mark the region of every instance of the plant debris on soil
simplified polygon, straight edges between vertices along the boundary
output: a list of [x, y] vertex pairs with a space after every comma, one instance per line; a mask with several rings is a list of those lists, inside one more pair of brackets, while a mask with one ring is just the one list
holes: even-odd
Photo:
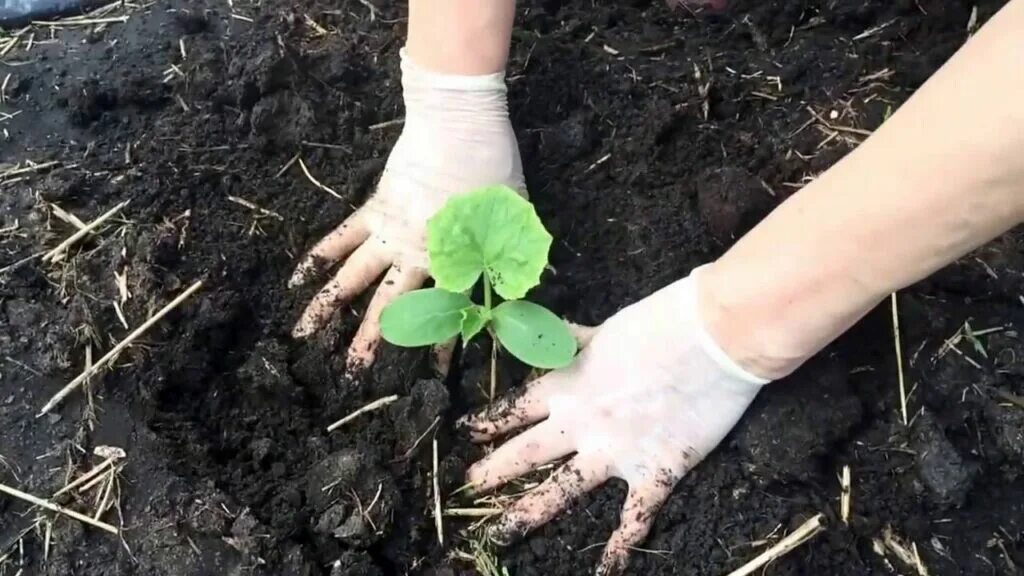
[[[288, 331], [316, 287], [290, 292], [285, 284], [299, 255], [367, 198], [403, 125], [398, 56], [405, 35], [407, 6], [370, 0], [112, 2], [93, 14], [0, 32], [0, 483], [115, 526], [119, 536], [0, 495], [0, 574], [191, 575], [589, 574], [617, 521], [626, 486], [617, 480], [585, 496], [566, 513], [513, 547], [493, 549], [478, 530], [510, 496], [474, 502], [458, 493], [466, 466], [484, 453], [454, 428], [455, 418], [488, 403], [490, 343], [476, 341], [460, 354], [448, 379], [435, 377], [425, 351], [384, 347], [373, 370], [349, 380], [343, 356], [367, 299], [354, 302], [311, 342], [293, 342]], [[719, 255], [766, 213], [865, 139], [1001, 6], [1000, 0], [737, 1], [723, 11], [642, 0], [600, 3], [521, 1], [508, 73], [512, 111], [532, 199], [555, 240], [549, 273], [531, 298], [574, 321], [590, 325]], [[796, 374], [767, 388], [721, 447], [680, 483], [630, 567], [637, 574], [729, 574], [822, 513], [824, 531], [766, 567], [769, 574], [1016, 574], [1024, 564], [1024, 364], [1021, 235], [1012, 233], [897, 295], [908, 422], [903, 424], [891, 309], [888, 302]], [[48, 399], [196, 281], [204, 284], [47, 415], [36, 416]], [[51, 259], [41, 256], [125, 200], [131, 203]], [[53, 495], [105, 461], [98, 446], [122, 448], [125, 456], [76, 488]], [[528, 375], [521, 365], [502, 357], [498, 388], [506, 391]], [[327, 432], [327, 427], [373, 401], [394, 395], [399, 398]], [[436, 496], [444, 509], [442, 547], [435, 521]]]

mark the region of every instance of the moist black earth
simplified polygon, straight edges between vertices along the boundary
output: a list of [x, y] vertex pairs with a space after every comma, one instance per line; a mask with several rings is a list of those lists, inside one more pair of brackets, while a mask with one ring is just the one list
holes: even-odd
[[[52, 265], [33, 258], [0, 275], [0, 483], [46, 498], [100, 461], [92, 449], [111, 444], [127, 451], [105, 520], [123, 527], [123, 540], [74, 521], [31, 512], [22, 502], [0, 496], [0, 573], [64, 575], [153, 574], [383, 575], [473, 573], [470, 521], [445, 518], [445, 545], [438, 545], [433, 509], [433, 441], [438, 443], [438, 481], [445, 496], [458, 491], [466, 466], [484, 453], [455, 430], [456, 417], [487, 403], [489, 351], [482, 341], [461, 352], [448, 379], [437, 379], [425, 352], [384, 347], [375, 368], [353, 379], [345, 376], [344, 353], [367, 299], [346, 308], [311, 342], [295, 342], [288, 331], [316, 286], [290, 291], [285, 286], [298, 256], [371, 194], [403, 119], [398, 62], [408, 8], [374, 0], [161, 1], [110, 6], [93, 23], [11, 30], [0, 41], [0, 193], [0, 269], [53, 247], [76, 230], [63, 211], [88, 222], [124, 200], [122, 212]], [[549, 272], [531, 297], [577, 322], [593, 324], [718, 255], [780, 202], [850, 151], [899, 106], [1003, 4], [994, 0], [737, 1], [721, 10], [643, 0], [600, 2], [520, 1], [508, 74], [510, 104], [532, 199], [555, 239]], [[679, 484], [630, 570], [642, 574], [728, 574], [816, 513], [825, 514], [827, 530], [767, 568], [766, 574], [919, 574], [879, 542], [889, 530], [918, 552], [930, 575], [1016, 574], [1024, 563], [1024, 352], [1019, 333], [1024, 317], [1020, 234], [1011, 233], [897, 295], [907, 409], [904, 423], [889, 301], [796, 374], [767, 388], [721, 447]], [[513, 575], [590, 573], [618, 519], [626, 485], [613, 480], [522, 542], [496, 552], [496, 561]], [[204, 286], [117, 359], [112, 369], [42, 418], [35, 414], [58, 389], [187, 287], [201, 279]], [[400, 399], [328, 433], [328, 424], [388, 394]], [[846, 524], [839, 515], [839, 475], [846, 464], [852, 471], [852, 512]], [[529, 371], [502, 357], [499, 390], [517, 386]], [[58, 497], [67, 506], [89, 513], [97, 507], [95, 490]], [[310, 183], [297, 159], [342, 200]], [[474, 506], [455, 495], [445, 505]]]

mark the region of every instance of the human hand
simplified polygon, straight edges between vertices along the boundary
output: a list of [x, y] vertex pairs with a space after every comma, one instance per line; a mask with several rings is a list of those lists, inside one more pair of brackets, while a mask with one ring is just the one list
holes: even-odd
[[575, 452], [576, 456], [509, 508], [491, 529], [492, 540], [506, 544], [557, 516], [577, 497], [615, 476], [630, 484], [619, 526], [608, 542], [597, 573], [603, 575], [620, 574], [627, 566], [629, 550], [642, 542], [675, 484], [717, 446], [743, 414], [766, 380], [752, 376], [728, 358], [702, 327], [697, 306], [696, 283], [699, 271], [620, 311], [580, 340], [586, 346], [571, 367], [549, 373], [528, 384], [520, 396], [502, 401], [489, 411], [461, 421], [476, 442], [488, 442], [505, 433], [545, 420], [509, 440], [466, 473], [475, 493], [489, 491], [548, 462]]
[[380, 340], [379, 315], [384, 308], [402, 293], [418, 288], [428, 278], [425, 233], [427, 220], [453, 196], [485, 185], [504, 184], [525, 193], [519, 150], [508, 115], [506, 89], [502, 73], [479, 76], [440, 75], [418, 67], [402, 49], [402, 77], [406, 114], [403, 131], [392, 151], [374, 196], [308, 252], [296, 269], [288, 285], [293, 288], [304, 284], [344, 259], [342, 267], [308, 305], [292, 332], [295, 338], [308, 337], [326, 324], [333, 312], [365, 290], [387, 270], [385, 276], [370, 303], [347, 355], [350, 370], [370, 365]]

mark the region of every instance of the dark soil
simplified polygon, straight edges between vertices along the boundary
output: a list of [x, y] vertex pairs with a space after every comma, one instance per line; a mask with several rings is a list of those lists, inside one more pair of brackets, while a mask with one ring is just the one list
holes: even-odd
[[[369, 195], [401, 126], [370, 127], [403, 117], [397, 67], [406, 7], [346, 0], [234, 2], [235, 18], [228, 2], [162, 0], [98, 31], [37, 29], [0, 62], [0, 80], [9, 75], [0, 116], [0, 163], [59, 161], [61, 165], [0, 186], [0, 267], [55, 245], [74, 228], [51, 215], [50, 202], [89, 221], [121, 200], [132, 200], [120, 219], [75, 249], [69, 262], [53, 266], [34, 261], [0, 277], [0, 481], [44, 497], [98, 462], [91, 448], [108, 443], [128, 451], [119, 491], [125, 542], [63, 518], [54, 524], [47, 561], [40, 531], [15, 540], [35, 519], [20, 502], [0, 497], [0, 557], [13, 550], [0, 573], [64, 575], [289, 575], [454, 574], [474, 570], [449, 552], [467, 548], [458, 522], [446, 522], [446, 547], [438, 546], [431, 511], [431, 439], [415, 444], [436, 419], [443, 493], [459, 487], [465, 466], [482, 453], [454, 430], [454, 418], [484, 404], [486, 353], [472, 347], [446, 383], [434, 379], [424, 353], [385, 348], [374, 370], [355, 381], [345, 378], [343, 353], [366, 301], [355, 303], [312, 343], [294, 343], [287, 333], [314, 287], [291, 293], [284, 288], [297, 256]], [[871, 131], [965, 41], [973, 3], [960, 0], [738, 1], [725, 12], [697, 12], [646, 0], [599, 3], [522, 1], [509, 72], [511, 106], [533, 200], [556, 239], [552, 273], [533, 297], [578, 322], [593, 323], [716, 256], [783, 198], [848, 152], [863, 135], [845, 129], [833, 137], [823, 122]], [[1015, 574], [1024, 561], [1024, 408], [1007, 400], [1024, 395], [1021, 238], [1011, 234], [899, 295], [911, 426], [902, 424], [890, 313], [885, 305], [793, 377], [768, 387], [723, 446], [680, 483], [631, 569], [642, 574], [725, 574], [818, 511], [828, 516], [828, 530], [768, 569], [769, 574], [857, 575], [915, 572], [890, 555], [883, 559], [871, 544], [887, 527], [916, 546], [931, 575]], [[583, 499], [562, 517], [498, 556], [511, 574], [587, 574], [617, 521], [626, 486], [615, 481]], [[100, 355], [127, 334], [114, 307], [123, 270], [131, 293], [122, 310], [132, 328], [199, 278], [206, 287], [119, 359], [116, 368], [94, 384], [95, 425], [80, 391], [49, 417], [34, 416], [49, 397], [83, 368], [87, 343]], [[327, 435], [327, 424], [389, 393], [403, 399]], [[845, 463], [853, 470], [853, 514], [848, 527], [838, 519], [839, 472]], [[341, 203], [313, 186], [289, 160], [299, 153], [314, 174], [349, 200]], [[967, 322], [972, 330], [1001, 329], [942, 347]], [[516, 382], [526, 371], [506, 362], [501, 382]], [[977, 21], [984, 22], [1002, 2], [981, 1]], [[271, 218], [228, 199], [239, 197], [281, 216]], [[68, 506], [93, 510], [91, 493]]]

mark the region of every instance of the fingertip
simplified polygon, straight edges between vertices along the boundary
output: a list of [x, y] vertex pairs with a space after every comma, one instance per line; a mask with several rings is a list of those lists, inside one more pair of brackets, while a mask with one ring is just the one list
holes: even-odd
[[516, 543], [524, 537], [527, 532], [526, 528], [522, 526], [522, 523], [513, 520], [506, 515], [498, 520], [495, 524], [487, 528], [485, 532], [486, 539], [496, 545], [502, 547], [506, 547]]
[[289, 289], [294, 289], [303, 285], [308, 281], [308, 265], [305, 263], [301, 263], [296, 268], [286, 284]]
[[471, 443], [480, 444], [485, 444], [494, 441], [497, 435], [492, 432], [470, 431], [469, 435]]
[[346, 361], [346, 374], [350, 376], [355, 376], [365, 371], [372, 363], [373, 359], [373, 355], [353, 355], [351, 351]]
[[347, 354], [347, 365], [355, 369], [361, 370], [370, 366], [375, 359], [377, 349], [380, 342], [379, 337], [367, 337], [364, 335], [357, 335], [349, 347]]
[[466, 492], [468, 496], [478, 496], [486, 491], [484, 483], [481, 463], [476, 463], [468, 468], [465, 475], [467, 485]]
[[471, 441], [475, 443], [485, 443], [493, 440], [496, 435], [495, 426], [491, 423], [485, 420], [483, 415], [465, 415], [456, 422], [456, 427], [461, 430], [468, 432]]
[[606, 549], [606, 550], [595, 572], [595, 576], [619, 576], [624, 573], [628, 564], [628, 552], [617, 550]]
[[307, 322], [301, 320], [292, 328], [291, 335], [294, 339], [301, 340], [308, 338], [316, 329]]

